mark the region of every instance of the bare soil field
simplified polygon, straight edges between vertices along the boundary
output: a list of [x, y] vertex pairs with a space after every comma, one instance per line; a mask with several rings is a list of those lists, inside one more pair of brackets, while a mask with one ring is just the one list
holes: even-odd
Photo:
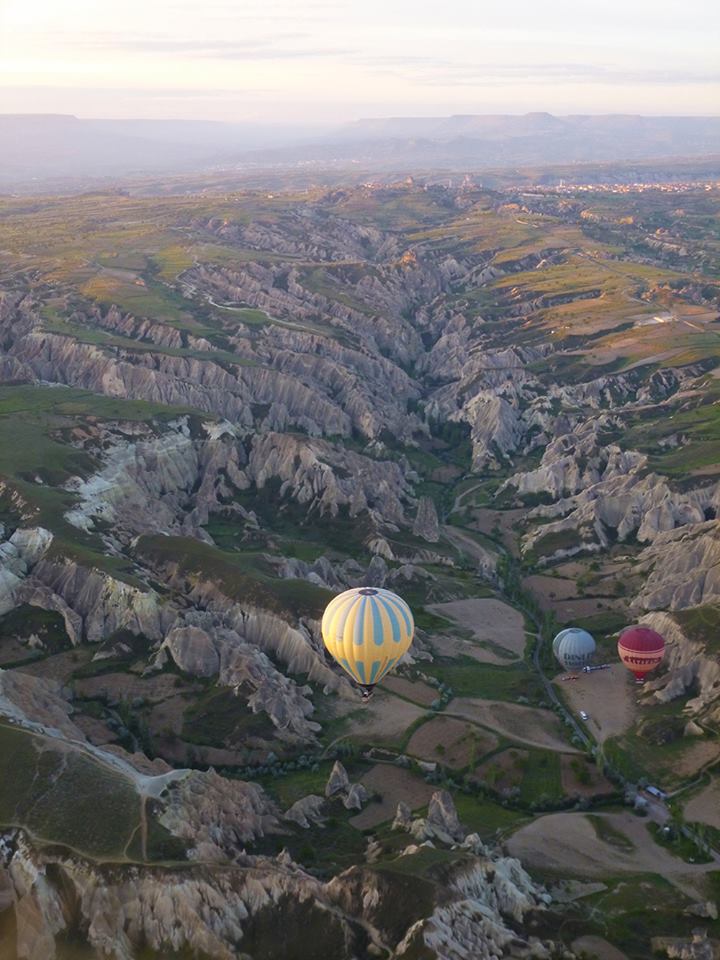
[[601, 743], [610, 737], [619, 735], [627, 731], [632, 725], [635, 714], [635, 701], [634, 688], [629, 679], [629, 674], [622, 664], [616, 663], [606, 670], [597, 671], [590, 674], [579, 674], [576, 681], [564, 682], [556, 678], [554, 682], [561, 689], [570, 710], [576, 715], [583, 709], [589, 716], [588, 727], [593, 736]]
[[524, 774], [524, 763], [528, 757], [528, 751], [513, 748], [494, 755], [478, 766], [473, 772], [473, 777], [485, 782], [498, 791], [510, 790], [521, 785]]
[[438, 698], [438, 694], [437, 690], [420, 680], [412, 681], [406, 678], [397, 676], [391, 676], [383, 679], [383, 688], [423, 706], [429, 706]]
[[[503, 664], [522, 657], [525, 649], [525, 622], [522, 614], [507, 604], [494, 598], [475, 598], [430, 605], [426, 609], [440, 616], [454, 620], [459, 626], [471, 632], [479, 643], [491, 645], [482, 651], [484, 655], [491, 655], [494, 662]], [[503, 657], [501, 653], [494, 652], [493, 647], [498, 647], [510, 654], [511, 658]]]
[[498, 745], [498, 739], [491, 734], [480, 730], [472, 724], [444, 716], [437, 716], [425, 723], [414, 732], [406, 748], [406, 752], [412, 756], [429, 761], [436, 761], [456, 769], [465, 767], [472, 762], [473, 757], [481, 757]]
[[27, 659], [32, 653], [25, 644], [21, 643], [19, 639], [12, 637], [6, 637], [0, 645], [0, 667], [4, 667]]
[[718, 756], [717, 742], [697, 740], [673, 762], [673, 770], [679, 778], [692, 777]]
[[110, 729], [105, 723], [98, 719], [93, 717], [76, 713], [73, 715], [72, 720], [85, 736], [89, 742], [97, 746], [104, 746], [108, 744], [116, 742], [118, 738], [117, 732]]
[[534, 574], [523, 579], [523, 586], [532, 592], [536, 597], [540, 606], [544, 610], [550, 609], [557, 600], [562, 601], [577, 598], [577, 587], [574, 580], [541, 574]]
[[549, 710], [500, 701], [482, 701], [469, 698], [456, 698], [448, 704], [447, 713], [474, 721], [511, 739], [533, 746], [569, 753], [576, 752], [569, 745], [563, 734], [564, 728], [555, 714]]
[[160, 702], [181, 693], [197, 693], [202, 689], [200, 684], [182, 681], [178, 684], [176, 674], [162, 673], [143, 677], [127, 673], [107, 673], [96, 676], [75, 680], [75, 691], [79, 696], [88, 698], [101, 697], [117, 700], [140, 697], [149, 702]]
[[507, 665], [516, 658], [501, 656], [486, 647], [482, 647], [473, 639], [444, 634], [439, 634], [432, 637], [432, 646], [435, 653], [441, 657], [452, 658], [458, 658], [464, 656], [470, 657], [481, 663], [489, 663], [501, 665]]
[[559, 564], [554, 568], [555, 572], [559, 577], [566, 578], [573, 580], [587, 572], [587, 566], [578, 560], [570, 560], [563, 563]]
[[474, 509], [472, 513], [475, 528], [487, 536], [493, 536], [493, 530], [497, 525], [500, 529], [502, 542], [506, 549], [515, 557], [519, 556], [519, 548], [518, 539], [512, 528], [512, 524], [527, 513], [526, 508], [517, 508], [505, 510], [496, 510], [489, 508], [484, 507]]
[[426, 712], [423, 708], [398, 697], [389, 692], [379, 689], [375, 693], [371, 700], [364, 704], [359, 700], [354, 703], [350, 701], [343, 701], [338, 705], [337, 712], [338, 716], [352, 714], [347, 732], [348, 736], [361, 735], [365, 741], [396, 745], [400, 743], [409, 727]]
[[[590, 797], [602, 794], [610, 794], [616, 789], [594, 764], [587, 763], [584, 759], [579, 757], [563, 756], [561, 760], [561, 781], [564, 794], [570, 796]], [[577, 769], [586, 771], [588, 782], [584, 783], [578, 778]]]
[[685, 820], [704, 823], [720, 830], [720, 779], [716, 778], [706, 787], [689, 801], [684, 808]]
[[605, 597], [583, 597], [583, 598], [549, 601], [549, 607], [555, 614], [558, 619], [562, 623], [585, 618], [609, 611], [623, 611], [627, 609], [627, 601], [621, 598]]
[[604, 939], [598, 936], [586, 935], [575, 940], [572, 944], [572, 948], [575, 952], [597, 958], [597, 960], [627, 960], [627, 955]]
[[380, 802], [374, 801], [369, 802], [363, 811], [350, 819], [350, 823], [358, 829], [368, 829], [395, 817], [398, 802], [403, 801], [413, 810], [426, 807], [435, 788], [408, 770], [388, 764], [377, 764], [361, 777], [361, 781], [370, 792], [379, 794], [382, 798]]
[[24, 664], [21, 671], [38, 677], [45, 677], [64, 683], [68, 682], [74, 672], [91, 660], [95, 652], [86, 648], [69, 650], [50, 656], [36, 662]]
[[608, 878], [623, 873], [638, 873], [647, 872], [660, 874], [681, 888], [697, 894], [693, 880], [718, 868], [718, 863], [688, 864], [653, 842], [647, 831], [647, 820], [635, 816], [629, 812], [596, 815], [606, 822], [609, 830], [625, 835], [627, 846], [601, 839], [591, 821], [583, 813], [559, 813], [542, 816], [521, 828], [507, 840], [508, 853], [521, 859], [524, 865], [571, 876]]
[[164, 736], [169, 732], [179, 736], [183, 728], [185, 711], [189, 708], [189, 701], [184, 695], [170, 696], [154, 705], [149, 718], [149, 728], [152, 736]]

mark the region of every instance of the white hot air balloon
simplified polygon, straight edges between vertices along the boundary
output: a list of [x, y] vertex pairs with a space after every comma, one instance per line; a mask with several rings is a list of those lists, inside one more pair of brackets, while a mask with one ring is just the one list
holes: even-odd
[[553, 642], [553, 653], [563, 668], [567, 671], [579, 670], [589, 664], [596, 648], [595, 639], [586, 631], [576, 626], [562, 630], [555, 638]]

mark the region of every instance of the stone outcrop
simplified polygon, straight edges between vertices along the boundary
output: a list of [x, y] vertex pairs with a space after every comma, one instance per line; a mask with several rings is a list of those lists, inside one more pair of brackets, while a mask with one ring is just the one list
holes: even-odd
[[100, 439], [97, 452], [93, 446], [88, 447], [103, 462], [100, 471], [83, 480], [78, 479], [68, 485], [80, 501], [66, 516], [75, 526], [88, 531], [110, 528], [114, 539], [126, 544], [137, 534], [161, 533], [190, 536], [212, 542], [203, 528], [212, 512], [222, 509], [240, 479], [240, 471], [246, 462], [246, 453], [235, 428], [228, 423], [206, 424], [201, 438], [193, 438], [186, 417], [173, 424], [173, 429], [158, 437], [149, 429], [146, 436], [126, 435]]
[[20, 587], [30, 570], [40, 561], [47, 551], [53, 539], [52, 534], [43, 528], [26, 528], [16, 530], [8, 539], [0, 544], [0, 615], [16, 607]]
[[307, 441], [296, 436], [272, 433], [254, 438], [247, 463], [239, 478], [238, 486], [242, 489], [253, 486], [260, 490], [271, 480], [280, 481], [279, 497], [289, 495], [310, 514], [336, 516], [341, 508], [345, 508], [351, 518], [366, 510], [377, 524], [404, 522], [403, 502], [410, 495], [408, 481], [400, 465], [392, 461], [378, 461], [350, 451], [342, 451], [323, 441]]
[[173, 628], [167, 635], [163, 643], [163, 648], [167, 650], [175, 663], [180, 669], [194, 676], [205, 677], [214, 677], [220, 672], [220, 657], [216, 646], [210, 635], [199, 627], [191, 626]]
[[347, 810], [361, 810], [365, 804], [370, 799], [370, 795], [362, 783], [356, 783], [351, 785], [343, 799], [343, 804]]
[[346, 770], [340, 761], [336, 761], [332, 769], [325, 787], [325, 796], [329, 798], [339, 793], [344, 793], [348, 791], [350, 787], [350, 781]]
[[689, 938], [656, 936], [651, 939], [651, 947], [655, 955], [665, 956], [671, 960], [716, 960], [720, 954], [720, 941], [709, 938], [705, 928], [697, 927]]
[[[690, 716], [704, 716], [716, 706], [720, 692], [720, 663], [715, 655], [707, 654], [705, 644], [701, 639], [690, 640], [671, 613], [650, 613], [643, 616], [639, 622], [659, 632], [666, 640], [665, 663], [667, 670], [661, 677], [648, 679], [644, 689], [653, 695], [653, 699], [661, 703], [666, 703], [682, 697], [688, 697], [683, 711]], [[704, 731], [695, 724], [694, 728], [686, 729], [686, 735], [703, 735]]]
[[283, 815], [283, 819], [296, 824], [306, 830], [312, 826], [323, 826], [326, 820], [324, 813], [325, 799], [315, 795], [309, 795], [295, 802]]
[[400, 801], [397, 806], [396, 813], [392, 825], [392, 830], [409, 830], [412, 820], [412, 814], [408, 805], [404, 802]]
[[448, 845], [453, 845], [464, 840], [467, 834], [460, 823], [451, 794], [446, 790], [440, 790], [432, 794], [428, 808], [427, 816], [412, 820], [407, 804], [399, 803], [393, 825], [393, 829], [406, 830], [418, 841], [435, 841]]
[[[511, 943], [516, 956], [548, 956], [539, 940], [516, 930], [529, 912], [544, 909], [549, 899], [546, 893], [534, 884], [517, 860], [499, 857], [477, 859], [470, 856], [465, 863], [459, 863], [444, 882], [445, 902], [435, 908], [430, 916], [416, 919], [409, 927], [393, 950], [393, 956], [400, 958], [420, 955], [439, 959], [452, 957], [488, 960], [507, 955]], [[330, 882], [327, 890], [346, 911], [350, 904], [362, 898], [364, 920], [374, 926], [380, 924], [391, 891], [387, 888], [386, 872], [378, 873], [369, 868], [354, 867]]]
[[416, 517], [413, 526], [413, 534], [429, 542], [437, 542], [440, 538], [440, 533], [437, 512], [433, 500], [428, 497], [421, 497], [418, 503], [418, 507]]
[[76, 640], [98, 643], [125, 629], [160, 645], [155, 663], [161, 666], [169, 655], [185, 672], [204, 677], [216, 676], [221, 684], [245, 691], [248, 707], [254, 712], [265, 711], [281, 737], [313, 740], [320, 727], [312, 720], [313, 706], [307, 695], [311, 689], [300, 687], [276, 668], [263, 650], [267, 650], [293, 664], [305, 664], [305, 672], [339, 688], [343, 681], [325, 665], [319, 650], [313, 648], [308, 633], [292, 628], [279, 617], [259, 611], [244, 610], [229, 600], [205, 597], [201, 605], [211, 609], [186, 613], [172, 604], [161, 601], [156, 591], [141, 589], [95, 571], [90, 571], [73, 563], [59, 563], [41, 560], [18, 591], [19, 601], [31, 600], [49, 609], [63, 608], [72, 612]]
[[465, 836], [465, 832], [460, 823], [453, 799], [447, 789], [433, 793], [428, 807], [427, 826], [429, 830], [435, 831], [435, 836], [447, 835], [454, 840], [462, 840]]
[[336, 761], [334, 764], [325, 787], [325, 798], [340, 797], [346, 809], [361, 810], [363, 806], [369, 799], [370, 795], [362, 783], [351, 784], [347, 771], [340, 761]]
[[170, 605], [163, 605], [155, 591], [132, 585], [96, 570], [91, 570], [71, 561], [59, 562], [43, 559], [34, 567], [31, 579], [25, 582], [20, 597], [31, 596], [38, 587], [59, 598], [80, 619], [80, 637], [87, 642], [99, 642], [119, 630], [126, 629], [135, 634], [159, 641], [170, 627], [177, 615]]
[[720, 503], [720, 485], [713, 484], [685, 492], [673, 490], [665, 480], [654, 474], [643, 475], [637, 470], [626, 475], [620, 474], [594, 484], [574, 496], [562, 499], [551, 505], [536, 507], [527, 515], [531, 518], [563, 517], [532, 529], [523, 541], [523, 551], [543, 552], [543, 540], [569, 533], [577, 536], [577, 545], [563, 552], [565, 556], [583, 550], [595, 550], [607, 548], [613, 539], [624, 541], [634, 536], [641, 542], [651, 542], [680, 528], [686, 534], [693, 525], [702, 525], [708, 512], [715, 514]]
[[627, 475], [644, 467], [647, 461], [645, 456], [633, 451], [623, 451], [617, 444], [607, 443], [602, 439], [615, 425], [610, 417], [604, 415], [581, 422], [573, 429], [563, 432], [547, 445], [539, 466], [534, 470], [513, 475], [499, 488], [498, 495], [506, 490], [515, 491], [519, 495], [545, 494], [555, 500], [579, 493], [600, 482]]
[[[241, 867], [201, 867], [179, 873], [158, 868], [141, 871], [131, 867], [121, 868], [109, 877], [103, 870], [77, 860], [51, 859], [54, 880], [47, 874], [47, 864], [20, 839], [6, 867], [1, 871], [17, 922], [16, 940], [18, 957], [49, 960], [55, 956], [55, 938], [68, 927], [74, 913], [85, 929], [83, 939], [97, 952], [114, 960], [133, 960], [140, 948], [163, 952], [192, 951], [216, 960], [233, 960], [242, 948], [243, 931], [254, 915], [264, 910], [277, 910], [289, 898], [294, 904], [310, 900], [311, 910], [325, 901], [321, 884], [292, 865], [286, 866], [271, 861], [247, 862]], [[65, 910], [69, 896], [76, 910]]]
[[245, 849], [249, 843], [270, 833], [279, 831], [278, 811], [258, 784], [223, 778], [211, 770], [207, 772], [192, 771], [182, 778], [170, 783], [161, 799], [162, 809], [158, 819], [172, 834], [186, 842], [190, 858], [221, 860], [230, 859]]

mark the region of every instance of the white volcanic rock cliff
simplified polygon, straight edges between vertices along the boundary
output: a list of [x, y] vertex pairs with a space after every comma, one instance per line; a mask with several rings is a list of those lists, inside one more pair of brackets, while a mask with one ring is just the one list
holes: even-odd
[[[720, 662], [717, 657], [707, 652], [705, 644], [700, 640], [690, 640], [671, 613], [659, 612], [644, 614], [640, 622], [659, 632], [666, 639], [665, 664], [668, 671], [658, 678], [651, 677], [644, 687], [644, 693], [651, 693], [656, 701], [664, 703], [692, 694], [684, 704], [684, 712], [691, 716], [702, 716], [715, 707], [720, 693]], [[702, 728], [698, 728], [698, 735], [704, 734]]]
[[402, 523], [404, 519], [403, 502], [410, 497], [409, 483], [400, 464], [389, 460], [375, 460], [352, 451], [343, 451], [322, 440], [310, 440], [292, 435], [271, 433], [255, 437], [252, 442], [247, 465], [241, 473], [238, 485], [254, 485], [260, 490], [271, 478], [280, 480], [280, 497], [288, 495], [309, 510], [336, 516], [341, 507], [346, 507], [351, 518], [368, 509], [377, 522]]
[[645, 466], [647, 457], [634, 451], [625, 451], [615, 444], [603, 442], [602, 435], [614, 426], [612, 419], [607, 414], [577, 423], [576, 428], [560, 434], [546, 446], [540, 464], [536, 469], [513, 475], [500, 487], [498, 493], [511, 489], [522, 495], [541, 493], [546, 494], [556, 500], [581, 492], [599, 482], [636, 472]]
[[32, 577], [22, 587], [28, 596], [41, 587], [41, 595], [47, 592], [59, 598], [79, 619], [81, 632], [78, 638], [91, 642], [100, 642], [122, 628], [159, 642], [175, 620], [176, 614], [170, 605], [163, 604], [155, 591], [134, 586], [99, 571], [86, 568], [74, 562], [42, 560], [33, 568]]
[[686, 491], [674, 491], [664, 479], [653, 473], [643, 475], [642, 471], [631, 467], [632, 472], [625, 474], [619, 472], [607, 479], [603, 479], [573, 496], [559, 500], [552, 505], [536, 507], [527, 515], [531, 518], [544, 518], [563, 517], [533, 529], [524, 539], [523, 548], [527, 552], [549, 535], [571, 530], [580, 534], [581, 544], [576, 550], [608, 546], [611, 541], [610, 530], [621, 542], [633, 535], [641, 542], [653, 542], [663, 535], [669, 535], [678, 528], [682, 530], [703, 523], [708, 512], [715, 514], [720, 504], [720, 484], [713, 484]]
[[33, 567], [38, 563], [48, 550], [53, 538], [51, 533], [43, 528], [19, 528], [8, 539], [0, 544], [0, 615], [16, 607], [18, 593], [23, 582]]
[[98, 521], [112, 529], [114, 539], [127, 542], [137, 534], [157, 532], [191, 536], [211, 542], [210, 538], [201, 527], [208, 522], [211, 511], [219, 509], [231, 497], [232, 487], [240, 480], [240, 471], [247, 461], [245, 451], [230, 424], [205, 425], [205, 437], [193, 438], [186, 419], [180, 419], [170, 432], [158, 437], [150, 433], [146, 439], [113, 438], [112, 444], [105, 441], [97, 456], [102, 462], [102, 468], [87, 479], [70, 482], [67, 486], [79, 497], [79, 504], [66, 514], [68, 521], [84, 530], [93, 530]]
[[[247, 951], [260, 919], [283, 925], [286, 935], [302, 935], [310, 918], [317, 923], [313, 956], [356, 955], [355, 931], [360, 925], [366, 940], [398, 957], [414, 955], [421, 944], [427, 958], [481, 958], [485, 960], [505, 955], [509, 944], [521, 948], [531, 942], [512, 931], [509, 922], [521, 923], [529, 911], [543, 908], [544, 896], [514, 860], [468, 858], [454, 870], [435, 910], [423, 919], [419, 903], [409, 901], [390, 873], [354, 867], [324, 885], [284, 856], [273, 859], [238, 854], [233, 864], [196, 862], [172, 869], [152, 865], [105, 868], [55, 853], [37, 854], [21, 835], [2, 843], [0, 850], [0, 901], [11, 909], [15, 920], [13, 935], [18, 960], [56, 960], [58, 936], [69, 933], [111, 960], [135, 960], [141, 948], [160, 953], [190, 951], [215, 960], [236, 960], [250, 956]], [[409, 916], [410, 926], [397, 937], [397, 914]], [[389, 915], [385, 908], [389, 901], [397, 905]]]
[[64, 697], [60, 682], [47, 678], [41, 678], [20, 672], [0, 669], [0, 715], [24, 726], [31, 727], [35, 726], [55, 733], [59, 736], [73, 740], [83, 741], [86, 737], [71, 719], [72, 707]]
[[719, 601], [720, 597], [720, 521], [712, 520], [702, 523], [692, 524], [662, 533], [655, 537], [652, 544], [641, 553], [638, 570], [646, 575], [645, 583], [632, 604], [636, 609], [653, 610], [667, 609], [677, 610]]
[[418, 503], [418, 508], [415, 520], [413, 526], [413, 534], [430, 542], [437, 542], [440, 538], [440, 532], [437, 512], [433, 500], [429, 497], [421, 497]]
[[211, 770], [207, 772], [192, 771], [182, 778], [170, 783], [161, 798], [162, 806], [158, 821], [174, 835], [185, 841], [191, 858], [227, 860], [242, 852], [250, 842], [267, 834], [279, 831], [278, 810], [258, 784], [223, 778]]

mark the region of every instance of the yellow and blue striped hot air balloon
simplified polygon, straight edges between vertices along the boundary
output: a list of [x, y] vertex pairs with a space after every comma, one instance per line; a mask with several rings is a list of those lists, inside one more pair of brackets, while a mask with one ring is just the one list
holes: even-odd
[[350, 676], [362, 686], [365, 698], [370, 695], [375, 684], [394, 667], [410, 646], [414, 635], [414, 621], [409, 607], [400, 597], [387, 589], [364, 587], [346, 590], [331, 601], [324, 613], [321, 628], [323, 640], [328, 651]]

